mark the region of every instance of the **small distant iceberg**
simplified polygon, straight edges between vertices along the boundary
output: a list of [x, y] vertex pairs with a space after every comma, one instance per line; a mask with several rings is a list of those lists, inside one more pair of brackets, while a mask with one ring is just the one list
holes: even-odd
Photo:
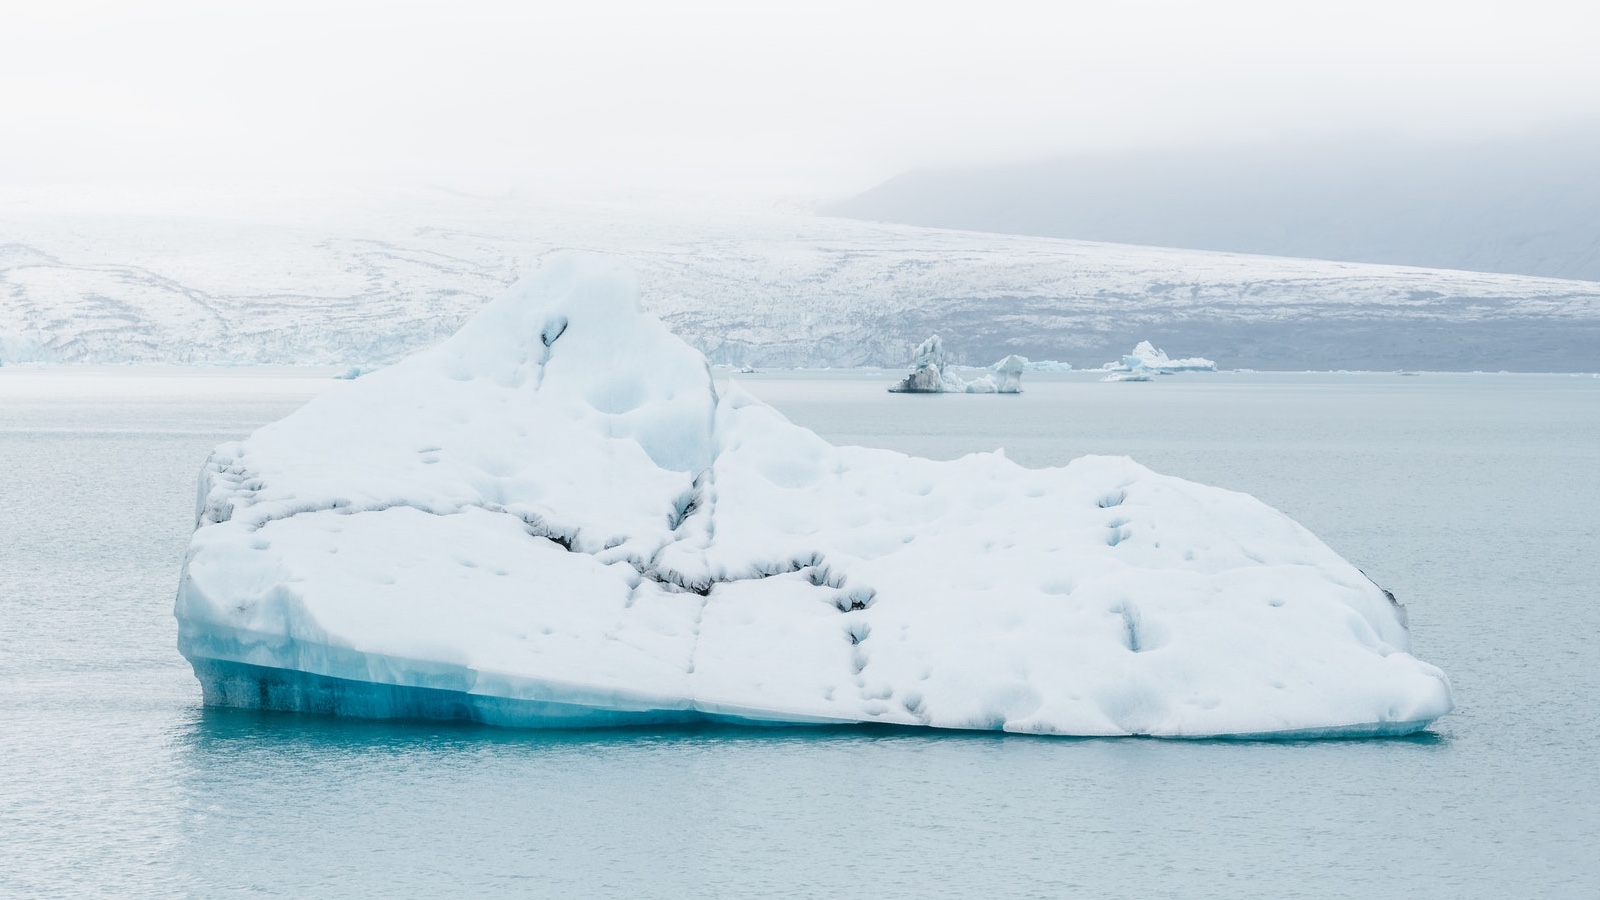
[[1026, 357], [1010, 355], [990, 366], [988, 372], [969, 382], [952, 373], [941, 337], [933, 334], [913, 351], [912, 373], [888, 388], [891, 393], [936, 393], [1015, 394], [1021, 392], [1021, 377], [1028, 364]]
[[1216, 372], [1217, 364], [1209, 359], [1198, 357], [1173, 360], [1149, 341], [1140, 341], [1131, 353], [1123, 356], [1120, 361], [1108, 363], [1101, 370], [1111, 373], [1101, 380], [1109, 382], [1126, 381], [1150, 381], [1154, 375], [1164, 375], [1182, 372]]
[[1025, 370], [1036, 372], [1068, 372], [1075, 370], [1070, 363], [1054, 360], [1027, 360], [1025, 359]]
[[941, 338], [936, 334], [923, 341], [913, 352], [912, 372], [887, 390], [893, 393], [939, 393], [960, 392], [964, 390], [964, 384], [952, 376], [947, 376], [945, 370], [948, 360]]
[[1021, 377], [1027, 365], [1027, 358], [1015, 355], [1009, 355], [990, 366], [990, 371], [965, 385], [965, 392], [970, 393], [1006, 393], [1013, 394], [1021, 392]]
[[1147, 370], [1162, 374], [1191, 371], [1216, 371], [1216, 363], [1208, 359], [1197, 357], [1174, 360], [1170, 359], [1164, 351], [1154, 347], [1150, 341], [1140, 341], [1132, 352], [1122, 358], [1120, 365], [1127, 370]]

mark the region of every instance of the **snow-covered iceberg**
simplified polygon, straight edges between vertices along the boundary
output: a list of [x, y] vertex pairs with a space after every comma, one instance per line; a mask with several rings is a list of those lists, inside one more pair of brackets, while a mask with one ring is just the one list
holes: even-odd
[[971, 381], [962, 382], [957, 379], [965, 393], [986, 394], [990, 393], [1011, 394], [1021, 393], [1021, 377], [1027, 365], [1026, 358], [1014, 355], [1010, 355], [990, 366], [987, 371]]
[[1054, 360], [1033, 360], [1024, 358], [1026, 371], [1043, 372], [1068, 372], [1075, 370], [1070, 363]]
[[1027, 358], [1013, 355], [1008, 356], [989, 367], [989, 371], [968, 382], [953, 372], [939, 335], [932, 335], [913, 351], [912, 372], [888, 388], [890, 393], [971, 393], [984, 394], [1021, 392], [1021, 377], [1028, 364]]
[[1419, 730], [1452, 707], [1446, 676], [1410, 655], [1402, 608], [1297, 523], [1248, 496], [1156, 474], [1123, 457], [1083, 457], [1060, 469], [1023, 469], [997, 451], [940, 463], [882, 450], [832, 446], [736, 387], [716, 387], [703, 357], [639, 310], [633, 276], [606, 258], [562, 254], [516, 285], [443, 344], [334, 388], [283, 420], [213, 452], [200, 478], [196, 524], [176, 600], [180, 650], [192, 663], [208, 704], [369, 716], [456, 718], [511, 726], [570, 726], [715, 720], [774, 723], [871, 722], [1071, 735], [1332, 736], [1399, 734]]
[[[1174, 360], [1170, 359], [1165, 352], [1155, 347], [1148, 341], [1140, 341], [1131, 352], [1118, 361], [1106, 364], [1101, 369], [1115, 373], [1126, 373], [1137, 375], [1171, 374], [1177, 372], [1216, 371], [1216, 363], [1208, 359], [1197, 357]], [[1150, 380], [1147, 378], [1107, 378], [1106, 380]]]

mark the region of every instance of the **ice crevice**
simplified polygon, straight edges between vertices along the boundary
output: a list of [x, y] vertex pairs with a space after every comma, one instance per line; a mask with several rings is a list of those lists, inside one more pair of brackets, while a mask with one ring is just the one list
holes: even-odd
[[[299, 505], [267, 516], [247, 518], [249, 530], [258, 531], [270, 524], [289, 520], [299, 516], [325, 512], [346, 516], [406, 509], [437, 517], [458, 515], [470, 509], [510, 516], [521, 522], [528, 536], [548, 541], [571, 553], [602, 559], [622, 544], [609, 543], [594, 552], [575, 547], [578, 529], [551, 524], [546, 518], [530, 512], [513, 510], [501, 504], [489, 502], [467, 503], [441, 509], [404, 500], [356, 505], [341, 499], [318, 504]], [[716, 585], [758, 580], [788, 574], [807, 573], [807, 581], [813, 586], [840, 591], [844, 585], [843, 577], [832, 574], [821, 552], [805, 553], [782, 559], [751, 562], [743, 571], [691, 574], [656, 562], [664, 546], [647, 560], [632, 554], [623, 554], [607, 561], [626, 563], [644, 579], [666, 588], [706, 596]], [[847, 592], [830, 594], [828, 602], [843, 612], [868, 608], [876, 592], [870, 588], [858, 587]], [[206, 522], [216, 524], [228, 520], [227, 516]]]
[[1415, 732], [1452, 708], [1448, 678], [1411, 654], [1403, 607], [1302, 527], [1251, 497], [1157, 474], [1124, 457], [1082, 457], [1060, 468], [1026, 469], [993, 452], [943, 462], [826, 443], [731, 383], [714, 383], [704, 358], [640, 310], [636, 282], [610, 258], [568, 253], [551, 258], [441, 345], [332, 389], [284, 419], [214, 451], [201, 472], [195, 523], [176, 602], [180, 650], [192, 663], [207, 703], [359, 716], [453, 718], [530, 728], [717, 720], [790, 724], [868, 721], [1065, 735], [1350, 737]]
[[568, 326], [568, 320], [563, 316], [557, 316], [545, 325], [538, 336], [544, 351], [536, 358], [536, 376], [533, 389], [537, 390], [542, 386], [545, 368], [550, 358], [553, 345], [565, 332]]

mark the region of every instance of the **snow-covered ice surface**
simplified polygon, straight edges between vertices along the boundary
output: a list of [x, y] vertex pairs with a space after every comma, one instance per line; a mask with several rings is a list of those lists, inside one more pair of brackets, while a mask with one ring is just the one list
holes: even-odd
[[1103, 368], [1113, 371], [1141, 373], [1168, 374], [1179, 372], [1216, 371], [1216, 363], [1209, 359], [1196, 357], [1173, 360], [1162, 350], [1157, 348], [1149, 341], [1140, 341], [1129, 354], [1125, 355], [1118, 361], [1108, 364]]
[[639, 274], [647, 308], [715, 363], [754, 367], [900, 365], [929, 333], [962, 336], [950, 362], [980, 366], [1010, 354], [1093, 367], [1141, 341], [1202, 349], [1224, 368], [1591, 371], [1600, 334], [1600, 283], [1214, 253], [929, 229], [819, 217], [801, 208], [626, 199], [604, 202], [408, 189], [156, 186], [145, 188], [11, 186], [0, 199], [0, 362], [299, 364], [367, 367], [388, 363], [446, 337], [507, 284], [551, 251], [577, 247], [629, 258]]
[[1009, 355], [989, 367], [990, 372], [967, 385], [967, 392], [1021, 393], [1021, 377], [1028, 367], [1028, 360], [1023, 356]]
[[1173, 360], [1149, 341], [1142, 341], [1128, 354], [1123, 356], [1120, 360], [1105, 364], [1101, 369], [1110, 373], [1100, 380], [1107, 382], [1148, 382], [1158, 375], [1166, 375], [1181, 372], [1215, 372], [1217, 368], [1214, 361], [1198, 357]]
[[860, 721], [1073, 735], [1244, 736], [1357, 736], [1414, 732], [1452, 707], [1445, 675], [1410, 655], [1402, 608], [1306, 530], [1251, 497], [1159, 475], [1125, 458], [1083, 457], [1060, 469], [1022, 469], [996, 451], [941, 463], [881, 450], [831, 446], [737, 388], [716, 391], [703, 357], [637, 308], [637, 286], [616, 262], [565, 254], [514, 287], [443, 344], [357, 380], [338, 384], [291, 416], [214, 452], [202, 474], [195, 530], [178, 592], [179, 641], [212, 704], [306, 710], [361, 716], [432, 716], [521, 726], [717, 720], [789, 723]]

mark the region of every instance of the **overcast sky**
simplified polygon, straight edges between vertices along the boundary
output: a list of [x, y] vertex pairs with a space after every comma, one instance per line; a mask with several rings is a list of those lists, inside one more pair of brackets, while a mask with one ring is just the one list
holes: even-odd
[[113, 173], [338, 174], [374, 178], [569, 179], [601, 186], [708, 186], [848, 194], [911, 167], [1019, 160], [1074, 150], [1196, 145], [1382, 130], [1464, 139], [1543, 123], [1600, 118], [1600, 16], [1591, 2], [1366, 2], [1240, 2], [872, 3], [864, 2], [681, 3], [295, 2], [0, 0], [0, 181], [46, 180]]

